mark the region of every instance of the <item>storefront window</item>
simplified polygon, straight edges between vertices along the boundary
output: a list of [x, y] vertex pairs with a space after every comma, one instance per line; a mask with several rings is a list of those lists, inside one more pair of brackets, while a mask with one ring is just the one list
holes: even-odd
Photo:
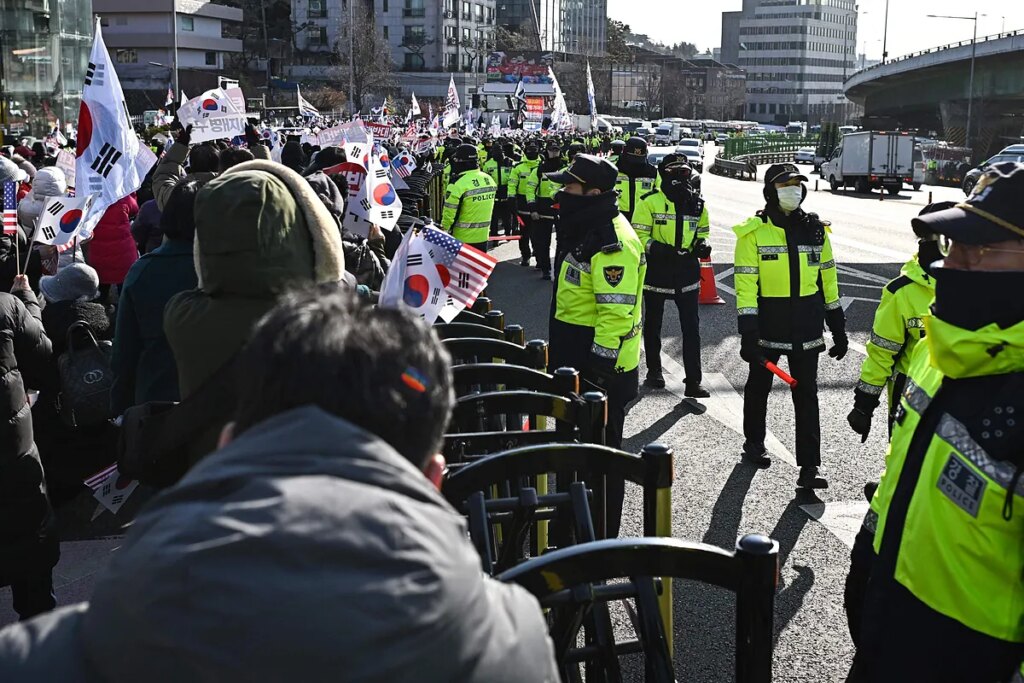
[[77, 123], [82, 85], [92, 41], [92, 0], [37, 0], [28, 4], [22, 0], [0, 0], [0, 131], [5, 139], [16, 136], [42, 137], [51, 130], [55, 121]]

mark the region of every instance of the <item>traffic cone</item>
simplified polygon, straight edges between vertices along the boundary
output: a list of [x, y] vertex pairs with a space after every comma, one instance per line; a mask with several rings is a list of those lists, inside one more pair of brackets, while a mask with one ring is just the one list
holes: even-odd
[[713, 266], [710, 258], [701, 258], [700, 261], [701, 266], [700, 277], [700, 283], [699, 304], [704, 305], [722, 305], [726, 303], [717, 293], [717, 285]]

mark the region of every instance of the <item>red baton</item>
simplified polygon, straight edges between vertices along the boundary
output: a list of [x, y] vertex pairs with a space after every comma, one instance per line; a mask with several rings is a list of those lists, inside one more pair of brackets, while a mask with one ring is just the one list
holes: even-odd
[[767, 360], [762, 360], [762, 365], [780, 379], [790, 386], [791, 389], [796, 387], [798, 383], [795, 379], [773, 363]]

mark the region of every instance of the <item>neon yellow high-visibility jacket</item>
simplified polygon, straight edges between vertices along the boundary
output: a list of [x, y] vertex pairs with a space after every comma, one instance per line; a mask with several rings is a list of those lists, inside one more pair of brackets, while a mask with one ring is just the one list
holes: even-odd
[[442, 218], [442, 228], [453, 235], [456, 239], [469, 244], [478, 244], [487, 241], [495, 202], [496, 186], [490, 176], [478, 169], [471, 169], [461, 174], [455, 183], [450, 186], [446, 192]]
[[508, 196], [519, 198], [526, 204], [532, 203], [535, 199], [538, 182], [537, 169], [540, 163], [540, 158], [532, 160], [524, 159], [514, 166], [508, 180]]
[[507, 199], [508, 185], [512, 170], [512, 165], [506, 159], [499, 163], [496, 159], [491, 158], [484, 163], [482, 170], [489, 175], [495, 182], [497, 186], [497, 199]]
[[636, 205], [642, 196], [654, 190], [656, 185], [656, 171], [653, 167], [648, 170], [652, 176], [632, 177], [620, 171], [616, 183], [616, 188], [619, 192], [618, 203], [619, 209], [628, 220], [632, 220], [632, 215]]
[[[648, 260], [645, 291], [664, 294], [699, 290], [700, 263], [690, 252], [697, 240], [708, 239], [710, 232], [709, 216], [704, 202], [699, 198], [691, 208], [697, 215], [683, 214], [680, 218], [675, 205], [661, 190], [654, 190], [641, 197], [633, 214], [632, 224], [645, 248]], [[665, 245], [668, 249], [654, 247], [653, 243]]]
[[877, 554], [871, 580], [896, 581], [929, 608], [981, 634], [1012, 643], [1024, 643], [1024, 445], [1024, 434], [1019, 425], [1024, 416], [1024, 322], [1002, 330], [996, 323], [969, 332], [933, 316], [924, 318], [926, 337], [914, 350], [886, 459], [886, 468], [863, 524], [875, 533], [874, 547]]
[[[646, 261], [641, 242], [627, 220], [621, 214], [612, 219], [616, 242], [593, 249], [578, 248], [567, 255], [561, 264], [555, 300], [555, 319], [567, 324], [592, 329], [593, 337], [589, 352], [604, 362], [614, 361], [616, 371], [627, 372], [638, 367], [640, 355], [642, 304], [642, 290], [646, 269]], [[585, 354], [588, 349], [580, 349], [579, 354]]]
[[[785, 229], [775, 225], [767, 213], [760, 213], [733, 228], [738, 238], [735, 250], [735, 282], [740, 333], [758, 333], [760, 347], [784, 352], [821, 351], [825, 346], [822, 334], [827, 311], [830, 329], [837, 331], [833, 325], [846, 322], [841, 307], [836, 268], [827, 227], [803, 213], [791, 215], [792, 228]], [[790, 262], [796, 260], [796, 267], [791, 269]]]
[[[870, 401], [869, 397], [874, 397], [875, 401], [871, 407], [877, 406], [878, 399], [887, 385], [896, 374], [906, 375], [913, 350], [924, 336], [923, 318], [928, 315], [935, 292], [935, 280], [924, 271], [916, 256], [903, 266], [900, 276], [888, 283], [882, 292], [881, 299], [875, 313], [871, 337], [867, 345], [867, 357], [863, 363], [857, 390], [867, 395], [861, 400]], [[890, 405], [894, 398], [890, 394]]]

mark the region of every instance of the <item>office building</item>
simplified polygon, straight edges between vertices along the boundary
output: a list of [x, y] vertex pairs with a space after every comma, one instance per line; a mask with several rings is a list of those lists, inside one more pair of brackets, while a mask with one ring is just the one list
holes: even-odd
[[[218, 75], [235, 77], [244, 66], [238, 62], [242, 52], [241, 27], [243, 10], [200, 0], [92, 0], [93, 12], [100, 17], [105, 43], [117, 69], [130, 109], [135, 109], [134, 104], [150, 110], [163, 106], [167, 88], [177, 80], [180, 89], [195, 94], [216, 85]], [[130, 91], [151, 91], [149, 96], [133, 95]]]
[[535, 41], [534, 50], [599, 56], [605, 53], [606, 38], [607, 0], [496, 0], [498, 24], [522, 34]]
[[790, 121], [819, 122], [823, 116], [834, 116], [837, 109], [845, 111], [847, 102], [842, 90], [843, 82], [857, 67], [855, 53], [857, 42], [857, 9], [854, 0], [744, 0], [741, 11], [722, 13], [721, 62], [735, 64], [747, 72], [745, 119], [768, 123], [784, 124]]
[[564, 9], [562, 51], [573, 54], [600, 56], [604, 55], [606, 50], [607, 0], [562, 0]]

